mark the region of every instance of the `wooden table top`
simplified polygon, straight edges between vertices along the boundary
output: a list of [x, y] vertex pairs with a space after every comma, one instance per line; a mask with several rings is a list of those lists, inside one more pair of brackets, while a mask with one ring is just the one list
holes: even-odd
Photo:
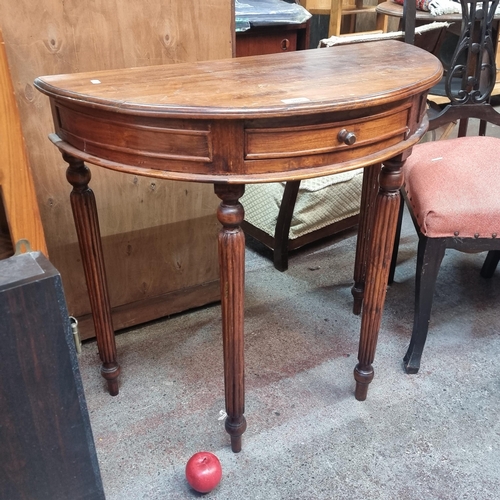
[[90, 163], [128, 173], [177, 180], [224, 183], [270, 182], [319, 176], [369, 165], [392, 157], [411, 147], [423, 132], [421, 121], [425, 112], [425, 96], [429, 88], [441, 79], [442, 64], [431, 54], [413, 46], [396, 41], [381, 41], [372, 43], [212, 61], [40, 77], [34, 85], [52, 99], [55, 130], [50, 138], [60, 150]]
[[251, 118], [298, 115], [308, 113], [317, 109], [322, 112], [353, 109], [371, 104], [378, 105], [428, 88], [440, 78], [441, 65], [435, 57], [415, 47], [396, 41], [381, 42], [249, 57], [211, 61], [40, 77], [35, 80], [35, 87], [55, 100], [70, 100], [94, 108], [102, 108], [120, 113], [188, 118]]

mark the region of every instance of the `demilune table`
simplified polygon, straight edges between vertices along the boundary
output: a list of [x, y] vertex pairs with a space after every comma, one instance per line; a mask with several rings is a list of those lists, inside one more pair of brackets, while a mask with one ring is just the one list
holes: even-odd
[[242, 435], [247, 425], [244, 415], [244, 270], [245, 238], [240, 226], [245, 212], [239, 201], [246, 183], [273, 182], [310, 178], [365, 167], [365, 172], [355, 274], [356, 308], [363, 306], [358, 362], [355, 368], [356, 398], [364, 401], [374, 372], [372, 367], [385, 297], [389, 266], [397, 219], [402, 165], [426, 129], [426, 97], [428, 89], [440, 80], [443, 68], [434, 56], [413, 46], [396, 41], [384, 41], [253, 57], [39, 77], [34, 86], [50, 97], [56, 131], [50, 137], [68, 163], [67, 178], [73, 188], [70, 196], [89, 294], [104, 378], [112, 395], [117, 394], [119, 373], [94, 194], [89, 187], [91, 173], [84, 162], [126, 173], [173, 180], [213, 183], [220, 202], [217, 215], [222, 227], [219, 234], [219, 249], [224, 365], [225, 398], [227, 417], [225, 425], [234, 452], [240, 451]]

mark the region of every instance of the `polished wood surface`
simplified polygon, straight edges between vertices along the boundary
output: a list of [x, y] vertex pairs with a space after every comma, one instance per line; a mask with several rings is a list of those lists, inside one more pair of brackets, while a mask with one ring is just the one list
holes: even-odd
[[[276, 181], [325, 175], [387, 159], [399, 151], [401, 140], [414, 134], [419, 122], [407, 123], [415, 97], [432, 85], [442, 70], [436, 58], [417, 49], [390, 41], [358, 47], [339, 47], [334, 50], [317, 50], [188, 64], [43, 77], [36, 80], [35, 86], [52, 98], [56, 120], [56, 142], [63, 141], [68, 152], [84, 151], [82, 158], [98, 165], [128, 173], [178, 180], [238, 183]], [[345, 127], [357, 135], [356, 143], [351, 147], [337, 139], [338, 133]], [[387, 62], [381, 67], [374, 59], [381, 57]], [[315, 86], [304, 86], [302, 82], [312, 80]], [[356, 68], [356, 79], [351, 77]]]
[[[293, 180], [335, 173], [385, 162], [382, 171], [367, 259], [359, 363], [356, 373], [358, 399], [365, 399], [367, 386], [373, 375], [372, 363], [385, 295], [388, 267], [395, 231], [401, 181], [400, 168], [412, 146], [418, 142], [426, 129], [425, 106], [427, 90], [441, 78], [443, 68], [435, 57], [412, 46], [393, 41], [180, 65], [40, 77], [35, 82], [36, 87], [50, 97], [56, 130], [51, 139], [69, 162], [68, 177], [73, 186], [73, 197], [88, 196], [88, 175], [81, 160], [121, 172], [164, 179], [213, 183], [221, 201], [217, 216], [222, 225], [219, 238], [219, 247], [227, 421], [233, 451], [241, 450], [241, 437], [246, 427], [244, 414], [243, 311], [244, 238], [240, 227], [244, 210], [239, 201], [246, 183]], [[79, 210], [74, 217], [83, 219], [81, 234], [84, 246], [89, 246], [84, 256], [85, 264], [92, 276], [88, 281], [89, 292], [99, 304], [99, 312], [107, 308], [104, 270], [100, 267], [97, 218], [88, 198], [86, 214]], [[99, 325], [104, 368], [114, 369], [112, 378], [107, 371], [110, 390], [114, 390], [118, 367], [113, 350], [113, 338], [104, 318]]]

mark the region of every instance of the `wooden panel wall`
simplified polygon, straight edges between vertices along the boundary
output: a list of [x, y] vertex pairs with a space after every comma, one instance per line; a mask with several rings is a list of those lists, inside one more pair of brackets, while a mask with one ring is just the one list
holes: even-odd
[[[65, 178], [66, 165], [55, 147], [48, 141], [47, 136], [53, 129], [48, 99], [33, 88], [34, 77], [42, 75], [160, 64], [231, 57], [233, 41], [233, 0], [74, 0], [1, 0], [0, 5], [0, 20], [29, 157], [32, 168], [50, 259], [62, 276], [70, 314], [84, 318], [90, 312], [69, 202], [69, 185]], [[211, 185], [169, 182], [125, 175], [90, 166], [92, 170], [92, 186], [97, 198], [112, 305], [118, 312], [114, 319], [116, 329], [215, 300], [218, 296], [216, 238], [219, 225], [215, 217], [217, 201]], [[91, 333], [82, 331], [84, 338]]]

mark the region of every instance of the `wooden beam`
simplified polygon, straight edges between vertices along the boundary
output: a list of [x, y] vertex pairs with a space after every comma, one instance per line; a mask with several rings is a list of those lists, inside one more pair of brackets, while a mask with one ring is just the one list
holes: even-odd
[[9, 230], [13, 245], [20, 240], [25, 239], [29, 241], [32, 249], [40, 251], [46, 255], [48, 254], [31, 172], [27, 157], [20, 119], [10, 74], [5, 48], [1, 31], [0, 32], [0, 170], [0, 187], [8, 223]]

